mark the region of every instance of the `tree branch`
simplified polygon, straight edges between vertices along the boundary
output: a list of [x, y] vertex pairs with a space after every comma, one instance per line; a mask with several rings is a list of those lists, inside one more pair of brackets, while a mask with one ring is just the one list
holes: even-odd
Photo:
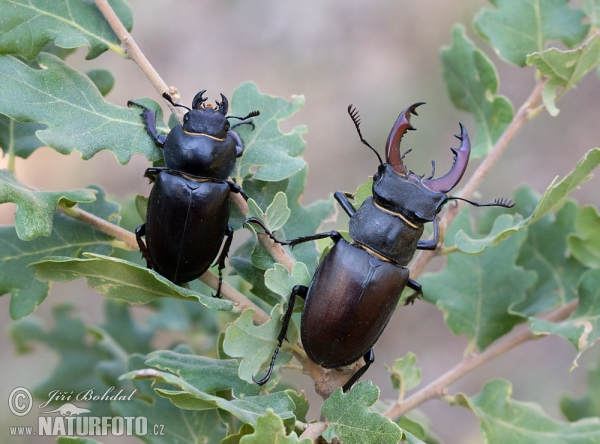
[[[507, 334], [500, 338], [483, 352], [471, 355], [465, 358], [454, 367], [423, 388], [406, 399], [402, 403], [393, 405], [384, 415], [394, 421], [428, 400], [446, 395], [448, 386], [491, 359], [502, 354], [523, 343], [535, 338], [528, 325], [520, 325]], [[540, 318], [548, 321], [557, 322], [565, 319], [575, 311], [579, 301], [576, 299]]]

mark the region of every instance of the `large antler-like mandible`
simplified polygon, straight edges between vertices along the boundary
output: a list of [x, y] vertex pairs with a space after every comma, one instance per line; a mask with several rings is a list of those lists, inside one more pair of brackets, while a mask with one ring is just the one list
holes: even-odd
[[194, 98], [192, 104], [192, 109], [200, 109], [201, 105], [208, 99], [203, 97], [203, 94], [207, 91], [205, 90], [201, 90]]
[[402, 162], [402, 155], [400, 151], [400, 145], [402, 138], [407, 131], [416, 129], [410, 124], [410, 114], [418, 115], [415, 108], [425, 103], [423, 101], [410, 106], [401, 112], [388, 137], [386, 144], [386, 162], [390, 164], [397, 173], [405, 175], [408, 173]]
[[228, 100], [221, 92], [221, 96], [222, 100], [221, 102], [216, 101], [218, 108], [218, 109], [221, 114], [226, 115], [229, 107]]
[[436, 192], [446, 193], [455, 187], [462, 177], [466, 169], [469, 159], [471, 149], [470, 140], [466, 130], [462, 124], [459, 124], [461, 129], [461, 135], [455, 135], [461, 142], [459, 149], [450, 148], [455, 155], [453, 164], [449, 172], [445, 175], [436, 179], [423, 180], [423, 185], [429, 189]]

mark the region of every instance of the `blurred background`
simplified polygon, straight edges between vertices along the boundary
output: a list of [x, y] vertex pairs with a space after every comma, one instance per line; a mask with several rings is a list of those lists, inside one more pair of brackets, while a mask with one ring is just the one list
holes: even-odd
[[[282, 126], [287, 132], [300, 123], [308, 126], [304, 156], [310, 167], [304, 203], [329, 197], [337, 190], [352, 191], [376, 171], [376, 157], [360, 143], [346, 109], [351, 102], [361, 111], [363, 136], [382, 151], [390, 129], [401, 109], [417, 101], [428, 102], [411, 121], [419, 129], [404, 138], [404, 148], [415, 148], [406, 161], [415, 172], [428, 173], [435, 158], [440, 175], [450, 167], [452, 156], [449, 147], [458, 145], [453, 136], [460, 120], [475, 137], [472, 116], [454, 109], [447, 96], [439, 56], [440, 47], [450, 44], [452, 24], [464, 23], [472, 40], [495, 62], [500, 76], [500, 93], [506, 95], [518, 109], [536, 83], [534, 68], [516, 68], [501, 61], [471, 29], [473, 14], [490, 5], [484, 0], [443, 1], [421, 0], [417, 2], [376, 0], [366, 1], [344, 0], [285, 2], [274, 0], [253, 1], [128, 0], [134, 14], [133, 37], [167, 84], [177, 86], [186, 105], [200, 89], [207, 89], [211, 103], [221, 92], [230, 97], [239, 84], [249, 79], [257, 83], [261, 92], [289, 99], [293, 95], [305, 95], [306, 105]], [[511, 195], [517, 187], [528, 182], [541, 194], [555, 177], [567, 174], [587, 150], [600, 145], [598, 77], [593, 73], [558, 103], [561, 112], [555, 119], [543, 113], [524, 128], [494, 171], [487, 177], [480, 190], [482, 201]], [[569, 371], [576, 352], [568, 342], [551, 337], [523, 345], [487, 364], [449, 388], [451, 394], [462, 392], [473, 396], [489, 378], [507, 378], [514, 384], [514, 399], [539, 402], [551, 417], [563, 420], [557, 402], [566, 390], [580, 395], [585, 387], [586, 369], [600, 357], [596, 348], [586, 353], [575, 370]], [[417, 354], [425, 385], [462, 359], [468, 340], [448, 333], [440, 310], [422, 301], [409, 308], [398, 310], [375, 348], [376, 361], [364, 379], [370, 379], [382, 388], [382, 398], [397, 398], [384, 367], [411, 350]], [[125, 200], [137, 193], [148, 195], [150, 188], [142, 173], [150, 165], [146, 159], [136, 155], [128, 165], [120, 166], [111, 153], [103, 152], [86, 162], [77, 153], [65, 157], [48, 148], [41, 148], [26, 161], [18, 158], [16, 168], [20, 179], [35, 187], [51, 190], [79, 188], [95, 182], [105, 188], [114, 199]], [[134, 63], [108, 52], [93, 61], [84, 61], [86, 50], [80, 49], [66, 61], [81, 71], [104, 67], [113, 73], [117, 81], [107, 100], [124, 107], [130, 98], [149, 97], [159, 101], [160, 97]], [[18, 356], [6, 335], [0, 338], [2, 386], [2, 400], [16, 386], [31, 387], [48, 376], [58, 359], [52, 352], [39, 348], [34, 355]], [[435, 399], [423, 405], [421, 410], [431, 418], [434, 432], [446, 443], [482, 443], [477, 420], [470, 411]], [[82, 319], [97, 323], [102, 317], [103, 297], [87, 289], [83, 280], [66, 285], [55, 284], [49, 296], [35, 314], [50, 320], [50, 308], [57, 303], [71, 300], [79, 306]], [[580, 203], [598, 206], [600, 199], [596, 177], [573, 194]], [[290, 372], [286, 380], [305, 390], [316, 406], [320, 404], [307, 377]], [[13, 224], [14, 205], [1, 205], [0, 224]], [[0, 298], [0, 318], [3, 326], [9, 325], [9, 296]], [[480, 161], [472, 160], [465, 176], [471, 175]], [[6, 168], [7, 158], [0, 159], [0, 167]], [[0, 413], [6, 418], [4, 401]], [[313, 408], [311, 419], [319, 415]]]

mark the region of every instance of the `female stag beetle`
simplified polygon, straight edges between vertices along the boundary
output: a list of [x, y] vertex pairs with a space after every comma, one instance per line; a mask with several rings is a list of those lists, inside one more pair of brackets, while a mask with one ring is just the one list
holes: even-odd
[[[162, 94], [170, 103], [188, 110], [183, 119], [183, 124], [175, 127], [166, 135], [159, 135], [156, 126], [156, 115], [151, 109], [130, 100], [127, 105], [135, 105], [143, 109], [142, 116], [147, 132], [157, 146], [162, 149], [165, 167], [147, 168], [145, 176], [155, 183], [149, 197], [146, 222], [136, 229], [137, 242], [148, 266], [176, 284], [188, 282], [203, 274], [218, 255], [223, 239], [227, 238], [218, 258], [219, 285], [215, 297], [220, 297], [222, 271], [232, 240], [233, 230], [228, 223], [230, 211], [230, 192], [239, 193], [247, 199], [241, 187], [227, 179], [243, 149], [241, 138], [231, 128], [243, 124], [253, 124], [249, 118], [260, 115], [256, 110], [244, 117], [228, 116], [228, 99], [221, 93], [222, 102], [216, 102], [216, 107], [205, 103], [204, 89], [194, 97], [191, 109], [179, 103], [175, 103], [168, 94]], [[230, 118], [241, 120], [236, 125], [230, 126]], [[146, 237], [146, 244], [141, 240], [142, 235]]]
[[[297, 285], [292, 290], [275, 351], [266, 376], [254, 382], [262, 386], [270, 378], [277, 354], [285, 337], [293, 311], [296, 296], [306, 299], [301, 318], [301, 339], [306, 353], [312, 361], [325, 368], [337, 368], [351, 364], [363, 356], [365, 363], [342, 388], [346, 392], [367, 370], [374, 361], [373, 347], [394, 312], [403, 290], [407, 286], [416, 292], [405, 303], [412, 303], [422, 292], [421, 285], [409, 278], [408, 264], [417, 249], [434, 250], [438, 242], [438, 225], [436, 216], [444, 204], [452, 199], [462, 199], [476, 206], [494, 206], [511, 207], [515, 204], [508, 200], [500, 199], [488, 204], [480, 204], [446, 194], [457, 185], [465, 171], [470, 156], [470, 142], [466, 129], [460, 124], [461, 134], [456, 136], [461, 142], [460, 148], [452, 150], [455, 155], [453, 166], [446, 175], [433, 179], [436, 163], [432, 162], [434, 172], [425, 179], [406, 168], [400, 150], [401, 139], [407, 131], [415, 129], [410, 122], [410, 117], [421, 103], [417, 103], [402, 111], [390, 133], [386, 145], [386, 162], [383, 162], [376, 150], [363, 138], [360, 129], [360, 117], [351, 104], [348, 109], [361, 141], [377, 155], [380, 165], [373, 179], [372, 194], [357, 211], [349, 199], [353, 199], [352, 193], [336, 192], [334, 197], [349, 216], [349, 234], [354, 242], [347, 243], [336, 230], [285, 241], [278, 240], [259, 219], [251, 218], [245, 222], [259, 224], [275, 242], [291, 246], [329, 236], [335, 244], [319, 264], [309, 287]], [[433, 240], [420, 240], [426, 222], [433, 222]]]

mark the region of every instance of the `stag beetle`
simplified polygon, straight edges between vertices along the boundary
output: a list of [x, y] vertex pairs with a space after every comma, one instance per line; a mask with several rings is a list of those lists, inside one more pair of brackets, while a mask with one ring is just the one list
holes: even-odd
[[[227, 179], [234, 167], [237, 157], [242, 156], [243, 146], [241, 138], [231, 129], [242, 124], [253, 124], [249, 118], [259, 116], [259, 111], [254, 111], [243, 117], [227, 116], [229, 105], [226, 97], [221, 93], [222, 102], [216, 102], [216, 107], [206, 103], [203, 90], [194, 97], [191, 109], [184, 105], [174, 102], [168, 94], [162, 94], [172, 105], [188, 109], [183, 119], [183, 124], [175, 127], [166, 135], [159, 135], [156, 126], [156, 116], [153, 111], [141, 104], [129, 100], [128, 105], [134, 105], [143, 109], [142, 116], [146, 131], [157, 146], [162, 149], [165, 167], [148, 168], [144, 176], [154, 183], [148, 202], [146, 222], [136, 229], [137, 242], [148, 266], [176, 284], [185, 283], [197, 278], [207, 270], [217, 255], [225, 237], [227, 237], [217, 261], [219, 277], [219, 284], [215, 297], [220, 297], [222, 271], [232, 240], [233, 230], [228, 223], [230, 211], [230, 192], [239, 193], [247, 199], [241, 187]], [[232, 126], [228, 122], [232, 118], [242, 121]], [[146, 239], [146, 244], [141, 240], [143, 235]]]
[[[389, 135], [386, 145], [386, 162], [382, 161], [378, 153], [361, 135], [359, 114], [351, 104], [348, 109], [362, 143], [369, 147], [378, 157], [379, 167], [373, 178], [372, 194], [357, 210], [350, 201], [354, 197], [351, 193], [337, 192], [333, 195], [349, 217], [349, 234], [353, 242], [346, 242], [336, 230], [284, 241], [276, 238], [258, 218], [248, 218], [245, 223], [257, 223], [278, 244], [293, 246], [304, 242], [329, 237], [335, 244], [319, 264], [309, 287], [297, 285], [292, 290], [276, 347], [266, 376], [259, 380], [253, 378], [255, 383], [263, 386], [270, 378], [278, 352], [285, 338], [297, 296], [305, 299], [301, 320], [301, 339], [306, 353], [312, 361], [325, 368], [337, 368], [351, 364], [363, 356], [365, 363], [342, 388], [346, 392], [367, 370], [374, 361], [373, 347], [391, 317], [406, 285], [416, 292], [405, 301], [411, 304], [422, 292], [421, 285], [410, 278], [407, 266], [417, 249], [435, 250], [438, 242], [438, 224], [436, 216], [446, 202], [452, 199], [464, 200], [476, 206], [493, 206], [512, 207], [515, 203], [504, 199], [496, 199], [493, 203], [481, 204], [446, 194], [458, 184], [464, 173], [470, 156], [470, 142], [466, 129], [460, 124], [461, 134], [456, 136], [461, 142], [460, 147], [452, 150], [455, 155], [453, 166], [445, 176], [434, 179], [435, 162], [432, 174], [425, 179], [405, 167], [400, 149], [401, 139], [407, 131], [415, 129], [410, 122], [410, 117], [422, 103], [416, 103], [405, 109], [399, 116]], [[420, 240], [426, 222], [433, 222], [433, 239]]]

